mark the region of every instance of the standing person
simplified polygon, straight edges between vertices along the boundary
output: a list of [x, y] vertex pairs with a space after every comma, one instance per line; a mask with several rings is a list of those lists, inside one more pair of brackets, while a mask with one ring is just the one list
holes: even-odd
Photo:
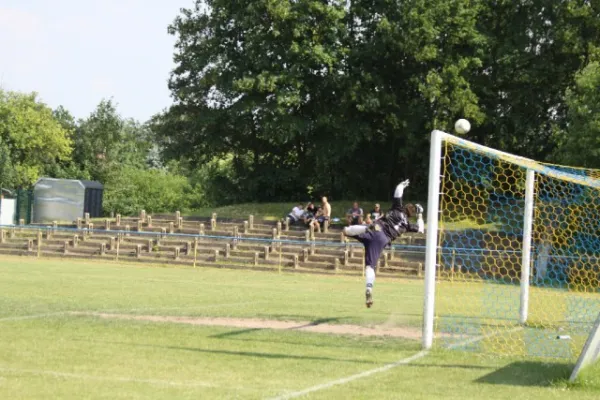
[[[344, 228], [344, 234], [357, 240], [362, 243], [365, 249], [366, 279], [366, 305], [369, 309], [373, 303], [373, 286], [375, 279], [375, 269], [378, 260], [385, 246], [390, 243], [403, 233], [408, 232], [417, 232], [424, 233], [424, 222], [422, 216], [423, 208], [419, 205], [408, 204], [405, 206], [402, 205], [402, 198], [404, 190], [409, 184], [409, 180], [405, 180], [396, 187], [392, 207], [385, 214], [368, 226], [364, 225], [355, 225]], [[414, 215], [418, 216], [417, 224], [412, 224], [407, 220]]]

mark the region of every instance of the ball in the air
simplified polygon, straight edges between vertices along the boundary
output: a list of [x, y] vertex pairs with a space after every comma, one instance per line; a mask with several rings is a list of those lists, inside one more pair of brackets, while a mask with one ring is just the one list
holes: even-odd
[[471, 128], [470, 122], [468, 120], [464, 119], [460, 119], [456, 121], [455, 125], [455, 129], [456, 133], [461, 134], [465, 134], [469, 132]]

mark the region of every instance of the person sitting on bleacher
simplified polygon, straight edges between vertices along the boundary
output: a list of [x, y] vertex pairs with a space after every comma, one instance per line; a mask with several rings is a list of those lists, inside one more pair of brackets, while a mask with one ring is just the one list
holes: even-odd
[[295, 206], [289, 214], [288, 214], [286, 218], [288, 219], [290, 224], [294, 224], [301, 220], [305, 212], [302, 204], [300, 202], [296, 207]]

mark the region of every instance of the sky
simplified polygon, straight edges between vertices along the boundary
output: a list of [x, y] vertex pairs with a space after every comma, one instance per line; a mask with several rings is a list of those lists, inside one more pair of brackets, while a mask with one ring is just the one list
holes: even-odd
[[62, 105], [77, 118], [86, 118], [102, 99], [113, 99], [118, 105], [119, 113], [126, 118], [133, 118], [143, 122], [170, 105], [171, 99], [167, 84], [170, 71], [174, 68], [173, 57], [175, 37], [168, 35], [167, 27], [179, 13], [180, 8], [193, 8], [195, 0], [0, 0], [0, 87], [5, 90], [25, 92], [37, 92], [44, 103], [53, 108]]

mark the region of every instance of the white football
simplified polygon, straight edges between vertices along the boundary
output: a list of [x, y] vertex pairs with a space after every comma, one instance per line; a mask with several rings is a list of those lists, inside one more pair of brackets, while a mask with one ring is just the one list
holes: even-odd
[[465, 134], [469, 132], [471, 128], [470, 122], [468, 120], [464, 119], [460, 119], [456, 121], [455, 125], [455, 129], [456, 133], [461, 134]]

